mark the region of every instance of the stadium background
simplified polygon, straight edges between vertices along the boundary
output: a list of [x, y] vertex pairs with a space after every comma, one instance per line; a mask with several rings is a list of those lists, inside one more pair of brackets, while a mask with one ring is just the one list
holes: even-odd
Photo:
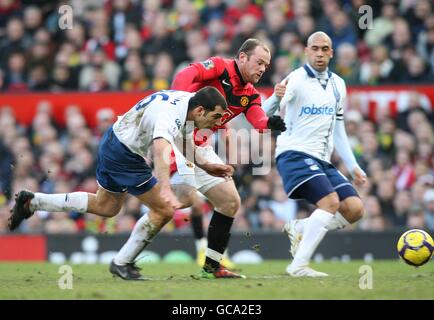
[[[332, 37], [335, 53], [331, 68], [346, 80], [349, 90], [345, 119], [349, 138], [357, 159], [369, 176], [370, 183], [359, 191], [365, 204], [366, 216], [348, 230], [335, 233], [352, 244], [359, 235], [392, 244], [394, 238], [387, 238], [411, 227], [434, 231], [434, 130], [433, 126], [434, 84], [434, 13], [432, 3], [424, 0], [378, 1], [342, 1], [328, 0], [306, 1], [274, 0], [270, 1], [236, 0], [169, 1], [159, 0], [25, 1], [1, 0], [0, 5], [0, 167], [0, 260], [23, 259], [40, 247], [43, 259], [48, 258], [50, 243], [68, 242], [66, 235], [79, 235], [77, 248], [64, 251], [84, 251], [81, 241], [87, 235], [103, 234], [98, 239], [121, 233], [116, 251], [144, 210], [131, 196], [119, 215], [107, 220], [91, 215], [81, 215], [73, 212], [55, 213], [39, 212], [21, 226], [17, 234], [11, 235], [6, 231], [12, 195], [21, 188], [50, 193], [82, 190], [95, 193], [95, 151], [102, 133], [115, 118], [149, 92], [169, 88], [173, 74], [192, 61], [202, 61], [213, 55], [233, 56], [244, 40], [252, 36], [266, 41], [272, 50], [272, 64], [260, 82], [259, 88], [265, 99], [272, 91], [273, 85], [303, 63], [303, 48], [308, 35], [316, 30], [323, 30]], [[252, 165], [237, 165], [234, 179], [242, 197], [242, 206], [232, 229], [241, 236], [232, 240], [231, 246], [238, 246], [242, 240], [264, 234], [290, 246], [279, 232], [284, 223], [295, 216], [305, 217], [311, 209], [308, 205], [287, 200], [275, 168], [267, 176], [251, 176]], [[162, 231], [178, 243], [186, 243], [185, 250], [192, 252], [193, 246], [188, 223], [188, 211], [179, 211], [173, 221]], [[57, 9], [64, 4], [72, 5], [73, 29], [60, 30], [58, 22], [62, 16]], [[359, 29], [359, 7], [365, 4], [372, 6], [373, 29]], [[244, 241], [245, 249], [255, 247], [261, 240]], [[249, 125], [241, 118], [232, 123], [236, 128]], [[325, 239], [326, 248], [336, 247], [335, 242]], [[346, 173], [337, 157], [333, 162]], [[249, 145], [243, 145], [241, 153], [249, 151]]]

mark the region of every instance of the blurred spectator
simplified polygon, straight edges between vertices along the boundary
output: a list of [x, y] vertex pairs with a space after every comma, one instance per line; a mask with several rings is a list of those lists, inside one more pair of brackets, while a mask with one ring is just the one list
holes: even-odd
[[202, 8], [200, 17], [203, 24], [206, 25], [212, 20], [220, 21], [224, 18], [226, 7], [226, 2], [222, 0], [206, 0], [205, 2], [205, 6]]
[[408, 190], [413, 184], [416, 180], [416, 175], [411, 160], [411, 155], [407, 150], [401, 149], [397, 151], [396, 159], [397, 163], [393, 169], [396, 178], [395, 187], [398, 191], [404, 190]]
[[355, 46], [349, 43], [342, 43], [336, 50], [337, 54], [336, 55], [335, 67], [336, 71], [345, 81], [347, 85], [354, 85], [359, 83], [359, 64], [357, 54], [357, 50]]
[[97, 50], [91, 55], [90, 64], [84, 67], [80, 73], [79, 85], [81, 89], [92, 91], [100, 91], [109, 89], [113, 89], [117, 88], [120, 75], [120, 68], [117, 64], [112, 61], [108, 60], [104, 51], [102, 50]]
[[431, 188], [426, 191], [423, 197], [423, 207], [425, 223], [426, 227], [430, 230], [434, 230], [434, 188]]
[[27, 74], [25, 58], [24, 53], [20, 51], [10, 53], [8, 60], [8, 66], [4, 85], [7, 91], [12, 92], [27, 91]]
[[396, 6], [392, 3], [384, 3], [381, 9], [381, 15], [375, 18], [372, 24], [372, 28], [367, 30], [365, 34], [364, 40], [369, 47], [373, 47], [378, 45], [382, 43], [385, 38], [393, 32], [394, 25], [393, 23], [398, 13]]
[[376, 196], [370, 196], [365, 199], [364, 198], [365, 213], [363, 217], [357, 224], [358, 228], [362, 230], [373, 231], [384, 231], [386, 228], [386, 222], [382, 214], [382, 209]]
[[330, 18], [330, 27], [326, 32], [330, 37], [334, 46], [335, 50], [339, 49], [340, 45], [344, 43], [348, 43], [356, 46], [357, 37], [354, 28], [350, 23], [350, 21], [347, 15], [344, 11], [339, 10], [333, 14]]
[[388, 51], [385, 45], [378, 45], [373, 48], [372, 53], [372, 60], [362, 63], [360, 70], [360, 79], [361, 83], [373, 85], [388, 82], [393, 78], [391, 75], [394, 68], [394, 62], [390, 59]]

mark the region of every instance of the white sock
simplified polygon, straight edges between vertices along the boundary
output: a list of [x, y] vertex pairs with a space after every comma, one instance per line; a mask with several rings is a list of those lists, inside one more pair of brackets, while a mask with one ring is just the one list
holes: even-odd
[[207, 244], [207, 238], [203, 237], [205, 238], [197, 239], [195, 241], [196, 252], [199, 252], [200, 250], [204, 250], [206, 249], [208, 245]]
[[223, 256], [224, 255], [212, 249], [208, 248], [206, 250], [206, 257], [211, 258], [211, 259], [220, 263], [221, 260]]
[[120, 265], [125, 265], [128, 263], [132, 263], [139, 254], [145, 248], [151, 243], [152, 239], [158, 232], [153, 224], [150, 222], [148, 214], [145, 214], [137, 221], [129, 238], [117, 254], [114, 259], [115, 264]]
[[307, 221], [305, 226], [304, 231], [303, 237], [299, 245], [298, 249], [291, 266], [295, 268], [300, 266], [309, 264], [309, 262], [315, 250], [328, 231], [327, 227], [334, 215], [331, 213], [321, 209], [316, 209]]
[[298, 220], [295, 226], [296, 231], [303, 234], [305, 225], [306, 225], [310, 217], [306, 217], [308, 218], [298, 219]]
[[85, 192], [73, 192], [71, 193], [50, 194], [38, 193], [34, 193], [35, 197], [31, 200], [30, 205], [30, 210], [33, 211], [38, 210], [42, 210], [50, 212], [65, 212], [74, 211], [82, 213], [86, 213], [88, 206], [88, 194]]
[[333, 219], [331, 219], [327, 227], [328, 230], [332, 230], [341, 229], [351, 224], [341, 215], [342, 214], [338, 212], [334, 215]]

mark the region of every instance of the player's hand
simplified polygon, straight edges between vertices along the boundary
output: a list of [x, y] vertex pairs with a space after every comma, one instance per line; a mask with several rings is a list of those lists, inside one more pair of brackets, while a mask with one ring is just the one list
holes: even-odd
[[280, 99], [284, 96], [286, 89], [286, 87], [288, 80], [285, 80], [275, 85], [274, 90], [274, 94]]
[[219, 177], [228, 178], [232, 176], [234, 172], [234, 168], [232, 166], [228, 165], [212, 163], [207, 163], [201, 166], [201, 168], [207, 172], [209, 174], [213, 176]]
[[363, 185], [367, 182], [367, 178], [366, 173], [362, 170], [358, 168], [355, 168], [353, 172], [354, 178], [354, 183], [359, 186]]
[[182, 207], [182, 204], [177, 198], [173, 192], [170, 186], [164, 187], [163, 185], [161, 188], [160, 195], [166, 203], [169, 203], [172, 207], [174, 209], [178, 209]]
[[282, 132], [286, 130], [286, 126], [283, 120], [280, 116], [274, 115], [269, 118], [267, 125], [269, 129], [274, 130], [280, 131]]

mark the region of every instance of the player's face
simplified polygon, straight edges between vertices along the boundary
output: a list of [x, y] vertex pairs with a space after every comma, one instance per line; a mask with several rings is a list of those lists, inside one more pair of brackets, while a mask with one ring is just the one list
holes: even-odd
[[270, 64], [271, 57], [270, 53], [261, 46], [257, 46], [252, 53], [248, 56], [242, 52], [240, 55], [240, 71], [242, 75], [245, 82], [249, 82], [256, 85]]
[[327, 68], [331, 58], [333, 57], [333, 50], [330, 41], [327, 37], [317, 36], [312, 39], [312, 40], [305, 49], [305, 54], [309, 63], [316, 71], [321, 72], [325, 71]]
[[194, 118], [194, 122], [195, 126], [199, 129], [210, 129], [214, 127], [220, 123], [220, 119], [221, 119], [225, 111], [224, 110], [220, 105], [217, 105], [214, 111], [210, 111], [206, 112], [202, 107], [198, 107], [197, 110], [196, 116]]

